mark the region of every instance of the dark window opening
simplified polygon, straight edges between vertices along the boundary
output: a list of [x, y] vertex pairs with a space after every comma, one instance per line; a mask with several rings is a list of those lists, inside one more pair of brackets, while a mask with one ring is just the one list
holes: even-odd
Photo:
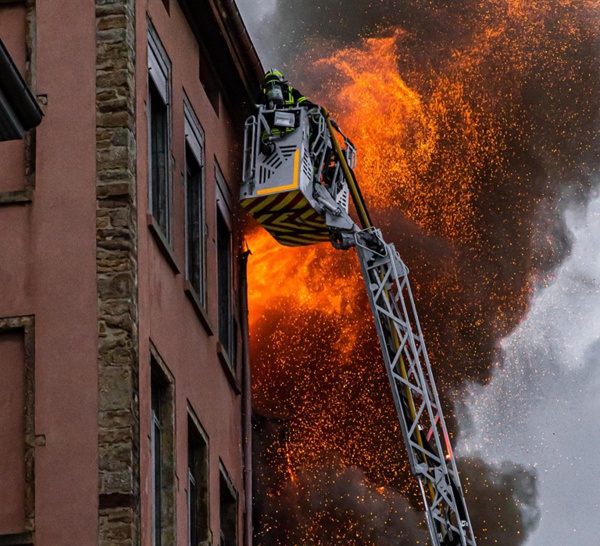
[[204, 244], [202, 174], [202, 168], [196, 159], [190, 147], [186, 145], [186, 217], [187, 277], [202, 305], [205, 305], [204, 266]]
[[198, 546], [209, 543], [209, 513], [208, 490], [208, 446], [205, 438], [199, 431], [192, 419], [188, 417], [188, 526], [189, 546]]
[[170, 0], [162, 0], [162, 2], [168, 14], [170, 14]]
[[220, 477], [220, 546], [237, 546], [237, 495], [228, 477], [221, 470]]
[[158, 386], [153, 385], [152, 392], [152, 422], [151, 441], [152, 461], [153, 483], [152, 493], [153, 505], [152, 532], [153, 541], [153, 546], [160, 546], [162, 543], [161, 539], [162, 517], [162, 484], [163, 480], [162, 473], [162, 442], [161, 403], [161, 394]]
[[151, 407], [151, 445], [152, 497], [152, 546], [166, 546], [172, 543], [173, 534], [174, 492], [173, 418], [173, 398], [172, 385], [163, 373], [158, 363], [152, 358]]
[[217, 206], [217, 256], [218, 278], [218, 309], [219, 339], [226, 352], [231, 364], [235, 369], [235, 328], [232, 309], [233, 300], [232, 295], [232, 236], [228, 225], [220, 209]]
[[168, 155], [168, 126], [169, 120], [168, 107], [154, 83], [150, 77], [149, 84], [150, 119], [149, 123], [150, 155], [150, 211], [168, 241], [170, 241], [170, 202], [169, 197], [170, 193], [169, 182]]

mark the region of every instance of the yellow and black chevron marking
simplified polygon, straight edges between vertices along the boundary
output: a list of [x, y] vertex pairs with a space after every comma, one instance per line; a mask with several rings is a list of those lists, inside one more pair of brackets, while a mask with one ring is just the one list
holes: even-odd
[[290, 192], [273, 194], [268, 196], [244, 199], [241, 204], [279, 243], [285, 246], [303, 246], [329, 241], [329, 231], [322, 217], [314, 210], [301, 192], [297, 190]]

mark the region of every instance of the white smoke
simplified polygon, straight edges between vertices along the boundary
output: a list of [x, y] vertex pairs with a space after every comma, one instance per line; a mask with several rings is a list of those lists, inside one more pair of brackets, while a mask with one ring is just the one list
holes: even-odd
[[249, 27], [254, 30], [258, 23], [263, 20], [265, 16], [273, 14], [277, 6], [277, 0], [236, 0], [236, 3]]
[[600, 542], [600, 473], [597, 466], [600, 461], [600, 197], [596, 196], [586, 207], [573, 208], [565, 214], [573, 242], [571, 255], [560, 267], [550, 284], [534, 292], [529, 313], [522, 323], [502, 344], [503, 361], [487, 385], [471, 385], [468, 390], [467, 405], [472, 423], [463, 429], [459, 450], [463, 454], [479, 452], [484, 459], [498, 464], [508, 459], [536, 469], [541, 518], [538, 530], [529, 539], [527, 546], [598, 546]]
[[275, 39], [276, 32], [260, 32], [262, 28], [273, 14], [277, 7], [277, 0], [235, 0], [239, 10], [251, 36], [256, 50], [265, 68], [277, 65], [277, 49], [271, 40]]

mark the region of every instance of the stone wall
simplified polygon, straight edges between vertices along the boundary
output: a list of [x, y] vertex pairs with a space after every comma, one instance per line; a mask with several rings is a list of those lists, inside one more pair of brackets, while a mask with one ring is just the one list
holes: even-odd
[[139, 544], [140, 465], [138, 381], [138, 331], [136, 185], [135, 86], [135, 0], [96, 0], [96, 37], [97, 55], [96, 78], [96, 116], [97, 166], [96, 183], [97, 205], [97, 255], [99, 411], [99, 545], [112, 545]]

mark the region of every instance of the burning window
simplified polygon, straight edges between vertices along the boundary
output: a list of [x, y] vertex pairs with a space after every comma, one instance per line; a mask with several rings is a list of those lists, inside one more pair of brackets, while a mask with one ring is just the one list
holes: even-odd
[[149, 210], [157, 226], [168, 242], [171, 242], [171, 181], [170, 156], [170, 121], [171, 117], [170, 106], [171, 64], [153, 26], [149, 22], [148, 43], [148, 69], [149, 73], [148, 84], [148, 140], [149, 204]]

